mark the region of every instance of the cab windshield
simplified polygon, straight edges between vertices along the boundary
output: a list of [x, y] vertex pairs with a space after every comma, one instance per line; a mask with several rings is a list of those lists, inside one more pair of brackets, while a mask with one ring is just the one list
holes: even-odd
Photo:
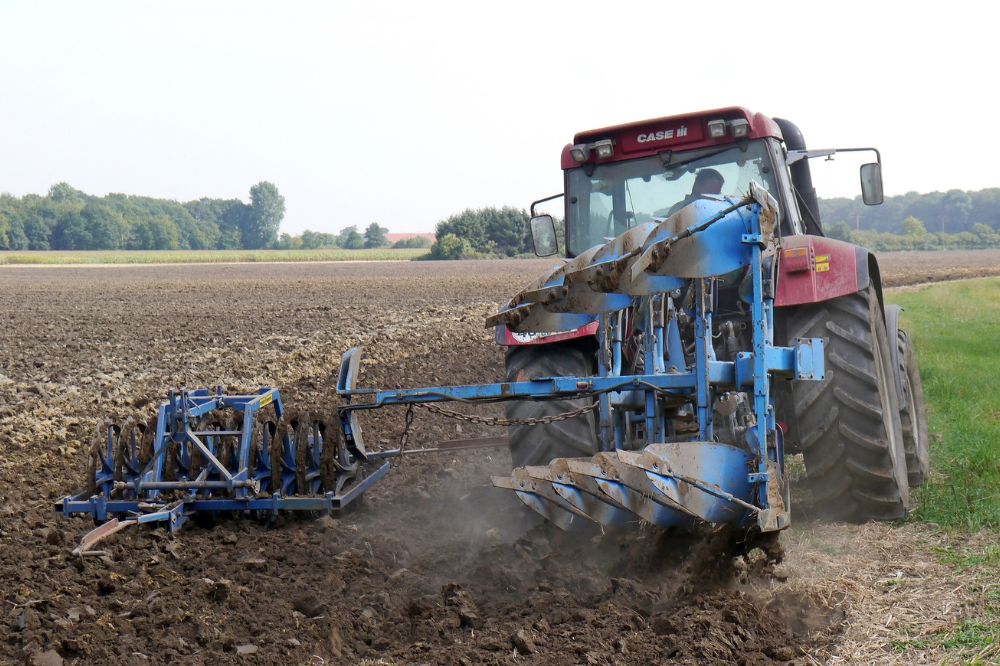
[[[672, 153], [670, 157], [656, 156], [594, 167], [589, 165], [570, 170], [567, 175], [567, 245], [569, 256], [575, 256], [595, 245], [601, 244], [638, 224], [665, 218], [698, 197], [692, 193], [698, 173], [709, 168], [718, 174], [704, 174], [699, 180], [699, 186], [707, 180], [715, 184], [708, 188], [713, 196], [738, 197], [748, 193], [750, 181], [757, 181], [778, 199], [773, 167], [764, 141], [754, 141], [747, 143], [744, 150], [735, 145], [728, 149], [716, 147], [694, 151]], [[719, 189], [717, 176], [722, 176], [722, 183]]]

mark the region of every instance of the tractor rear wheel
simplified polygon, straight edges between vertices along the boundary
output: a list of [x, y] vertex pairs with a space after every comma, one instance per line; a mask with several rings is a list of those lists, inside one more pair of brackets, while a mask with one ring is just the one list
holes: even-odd
[[906, 515], [909, 490], [898, 395], [896, 391], [886, 325], [876, 290], [871, 287], [867, 290], [821, 303], [795, 308], [787, 322], [787, 339], [790, 344], [795, 338], [818, 337], [825, 340], [826, 377], [820, 382], [793, 382], [792, 389], [795, 437], [804, 456], [806, 468], [806, 484], [810, 487], [819, 513], [829, 517], [856, 521], [900, 519]]
[[[590, 411], [569, 419], [536, 425], [513, 425], [508, 427], [508, 444], [514, 466], [547, 465], [553, 458], [590, 456], [598, 451], [594, 412]], [[593, 374], [593, 362], [583, 350], [569, 345], [552, 344], [509, 347], [506, 355], [506, 378], [508, 382], [526, 381], [536, 377], [569, 376], [589, 376]], [[544, 418], [579, 409], [593, 403], [591, 398], [573, 400], [561, 399], [538, 401], [513, 401], [507, 403], [506, 414], [508, 419]]]
[[903, 393], [900, 397], [900, 411], [903, 442], [905, 451], [909, 485], [915, 487], [923, 485], [929, 473], [929, 433], [923, 389], [914, 351], [907, 332], [901, 329], [897, 333], [899, 372]]

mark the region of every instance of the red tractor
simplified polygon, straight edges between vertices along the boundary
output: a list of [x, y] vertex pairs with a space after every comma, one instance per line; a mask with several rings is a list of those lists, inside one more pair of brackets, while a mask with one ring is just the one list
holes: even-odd
[[[700, 198], [742, 195], [753, 181], [764, 186], [780, 207], [780, 245], [765, 285], [773, 293], [775, 342], [787, 344], [798, 338], [824, 338], [827, 372], [823, 381], [779, 381], [777, 415], [788, 451], [803, 453], [808, 484], [820, 513], [849, 520], [898, 519], [906, 514], [910, 488], [924, 483], [928, 470], [928, 434], [920, 379], [909, 337], [899, 326], [899, 307], [885, 305], [877, 258], [864, 248], [824, 236], [807, 159], [847, 151], [872, 151], [876, 161], [860, 166], [863, 200], [868, 206], [882, 203], [881, 165], [877, 149], [807, 150], [801, 133], [792, 122], [734, 107], [643, 121], [578, 133], [563, 150], [564, 193], [532, 203], [532, 231], [554, 224], [550, 216], [536, 215], [536, 205], [561, 197], [565, 202], [564, 255], [571, 258], [642, 223], [662, 219]], [[597, 367], [597, 323], [571, 330], [543, 333], [515, 333], [503, 325], [497, 326], [497, 343], [505, 345], [508, 382], [538, 377], [595, 375]], [[509, 444], [515, 466], [544, 465], [554, 458], [590, 456], [598, 449], [594, 410], [565, 420], [510, 427]], [[746, 343], [748, 315], [734, 299], [729, 316], [716, 317], [712, 331], [719, 357]], [[586, 405], [585, 399], [508, 402], [507, 418], [522, 420], [567, 413]], [[547, 257], [560, 251], [551, 234], [534, 235], [536, 254]], [[642, 363], [642, 355], [625, 339], [625, 363]]]

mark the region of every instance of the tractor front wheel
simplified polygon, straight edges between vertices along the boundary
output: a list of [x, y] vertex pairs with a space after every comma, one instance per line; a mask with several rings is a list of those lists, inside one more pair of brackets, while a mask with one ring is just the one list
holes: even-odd
[[858, 521], [899, 519], [906, 515], [909, 490], [906, 459], [900, 416], [900, 402], [896, 391], [889, 343], [885, 321], [876, 290], [872, 287], [864, 291], [817, 304], [797, 307], [787, 321], [787, 340], [790, 344], [796, 338], [823, 338], [826, 346], [826, 378], [818, 382], [793, 382], [794, 435], [805, 457], [806, 483], [811, 489], [818, 513], [828, 517]]
[[[508, 428], [508, 444], [514, 466], [545, 465], [555, 458], [566, 457], [586, 457], [598, 452], [594, 412], [590, 411], [569, 419], [533, 425], [513, 425]], [[589, 376], [593, 374], [593, 360], [581, 348], [563, 344], [512, 346], [506, 353], [506, 378], [508, 382], [526, 381], [536, 377], [571, 376]], [[593, 403], [591, 398], [573, 400], [561, 399], [538, 401], [513, 401], [507, 403], [506, 414], [508, 419], [528, 419], [549, 417], [579, 409]]]

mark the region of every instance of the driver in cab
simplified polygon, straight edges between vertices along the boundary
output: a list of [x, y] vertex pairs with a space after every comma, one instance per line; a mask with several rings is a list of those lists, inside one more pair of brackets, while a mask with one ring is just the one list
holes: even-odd
[[672, 206], [669, 210], [667, 216], [668, 217], [705, 195], [720, 195], [724, 182], [724, 178], [716, 169], [704, 168], [697, 172], [692, 189], [691, 193], [683, 199]]

